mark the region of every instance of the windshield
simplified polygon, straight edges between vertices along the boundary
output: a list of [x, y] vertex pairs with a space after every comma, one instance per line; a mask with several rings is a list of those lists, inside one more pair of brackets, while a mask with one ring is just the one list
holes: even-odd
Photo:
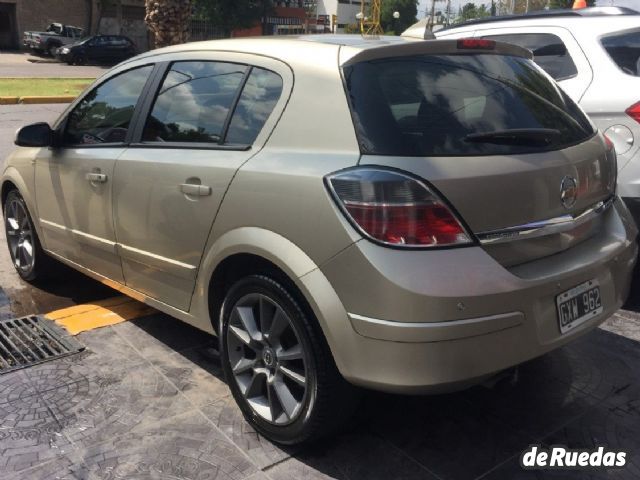
[[[560, 148], [578, 143], [592, 136], [595, 132], [589, 121], [575, 103], [531, 61], [523, 58], [498, 55], [481, 54], [477, 55], [424, 55], [362, 62], [345, 68], [344, 74], [354, 121], [362, 152], [368, 154], [409, 156], [488, 155], [526, 153]], [[559, 132], [545, 137], [545, 142], [530, 141], [538, 132]], [[507, 142], [504, 131], [509, 133]], [[502, 140], [496, 141], [498, 134]]]

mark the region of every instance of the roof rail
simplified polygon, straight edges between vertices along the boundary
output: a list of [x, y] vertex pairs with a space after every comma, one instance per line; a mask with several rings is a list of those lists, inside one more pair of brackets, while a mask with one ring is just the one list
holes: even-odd
[[589, 7], [581, 9], [558, 9], [534, 11], [522, 14], [505, 15], [466, 21], [462, 23], [446, 27], [440, 30], [443, 31], [469, 25], [477, 25], [502, 21], [521, 20], [535, 18], [572, 17], [592, 17], [609, 16], [632, 15], [640, 15], [640, 12], [630, 8], [624, 7]]

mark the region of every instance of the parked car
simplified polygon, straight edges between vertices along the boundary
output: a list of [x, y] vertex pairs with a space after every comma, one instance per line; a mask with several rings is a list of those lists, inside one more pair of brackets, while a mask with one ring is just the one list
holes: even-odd
[[181, 45], [140, 55], [105, 74], [64, 112], [52, 128], [43, 122], [21, 128], [2, 178], [1, 193], [9, 250], [17, 272], [29, 282], [49, 272], [52, 257], [219, 338], [222, 364], [232, 393], [248, 421], [261, 433], [278, 443], [293, 444], [316, 439], [342, 425], [355, 406], [353, 385], [390, 392], [423, 393], [457, 390], [568, 343], [599, 325], [624, 303], [637, 253], [637, 228], [615, 192], [615, 151], [577, 106], [532, 60], [529, 50], [489, 40], [427, 40], [321, 35], [295, 39], [233, 39]]
[[634, 214], [636, 221], [640, 223], [640, 14], [634, 10], [617, 7], [604, 7], [564, 11], [545, 11], [505, 18], [499, 17], [471, 22], [437, 32], [436, 37], [445, 39], [468, 37], [491, 39], [512, 43], [532, 50], [536, 61], [550, 76], [554, 78], [570, 97], [580, 105], [599, 129], [614, 143], [618, 158], [619, 177], [618, 182], [620, 194]]
[[115, 64], [132, 57], [136, 54], [136, 49], [134, 44], [129, 38], [119, 35], [98, 35], [85, 38], [79, 42], [59, 48], [56, 52], [56, 57], [70, 65], [75, 64], [85, 64], [90, 62]]
[[83, 37], [83, 29], [78, 27], [70, 26], [59, 23], [51, 23], [44, 32], [30, 31], [25, 31], [23, 35], [23, 42], [24, 46], [37, 53], [46, 53], [53, 57], [57, 49], [63, 45], [76, 42]]

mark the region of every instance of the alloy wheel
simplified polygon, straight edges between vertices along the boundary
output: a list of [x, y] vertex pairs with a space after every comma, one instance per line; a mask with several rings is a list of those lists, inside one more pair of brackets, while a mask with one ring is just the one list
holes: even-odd
[[274, 300], [263, 294], [253, 293], [239, 299], [231, 310], [226, 338], [228, 355], [232, 375], [243, 397], [254, 412], [264, 420], [275, 425], [285, 425], [294, 422], [302, 411], [308, 394], [309, 386], [307, 373], [310, 363], [308, 355], [290, 317]]
[[31, 271], [34, 266], [35, 256], [34, 235], [31, 223], [29, 217], [23, 204], [16, 198], [11, 198], [6, 207], [5, 221], [7, 238], [14, 266], [25, 274]]

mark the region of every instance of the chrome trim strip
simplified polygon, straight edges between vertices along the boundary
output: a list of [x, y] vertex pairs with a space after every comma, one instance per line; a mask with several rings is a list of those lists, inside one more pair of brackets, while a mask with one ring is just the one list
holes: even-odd
[[[180, 269], [188, 271], [187, 276], [192, 277], [196, 270], [196, 266], [185, 263], [122, 244], [115, 242], [80, 231], [66, 227], [57, 223], [39, 218], [41, 224], [47, 227], [51, 227], [71, 233], [77, 241], [107, 250], [117, 256], [118, 252], [121, 256], [123, 250], [147, 258], [155, 260], [163, 264], [167, 264]], [[120, 248], [120, 252], [116, 251]]]
[[122, 244], [118, 244], [121, 249], [160, 261], [175, 266], [185, 269], [190, 270], [195, 270], [196, 266], [188, 264], [152, 253], [132, 247]]
[[482, 245], [503, 243], [518, 240], [534, 238], [563, 232], [571, 230], [591, 220], [609, 208], [615, 200], [614, 195], [607, 200], [599, 202], [583, 211], [576, 216], [568, 214], [546, 220], [500, 229], [481, 232], [476, 235]]

